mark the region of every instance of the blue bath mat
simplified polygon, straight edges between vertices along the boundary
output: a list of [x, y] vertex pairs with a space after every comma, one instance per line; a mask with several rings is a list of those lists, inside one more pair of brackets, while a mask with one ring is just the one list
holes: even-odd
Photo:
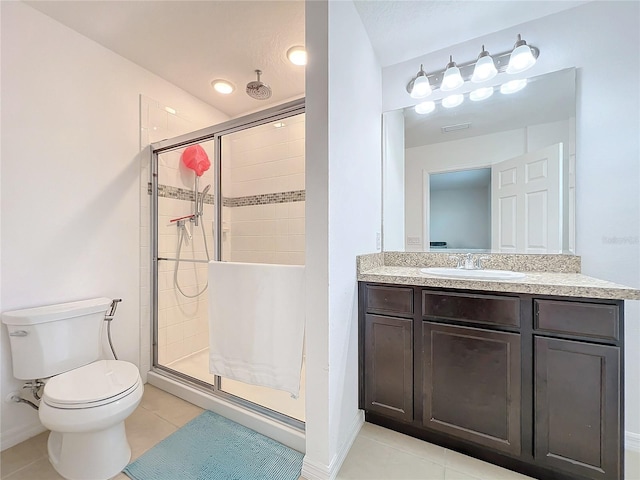
[[126, 467], [123, 472], [134, 480], [298, 480], [301, 472], [303, 454], [287, 447], [273, 440], [210, 411], [206, 411], [172, 434]]

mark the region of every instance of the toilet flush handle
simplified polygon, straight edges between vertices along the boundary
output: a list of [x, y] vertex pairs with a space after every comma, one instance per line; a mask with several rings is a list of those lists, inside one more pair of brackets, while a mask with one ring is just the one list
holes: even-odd
[[9, 336], [18, 337], [24, 337], [28, 335], [28, 332], [24, 330], [18, 330], [9, 333]]

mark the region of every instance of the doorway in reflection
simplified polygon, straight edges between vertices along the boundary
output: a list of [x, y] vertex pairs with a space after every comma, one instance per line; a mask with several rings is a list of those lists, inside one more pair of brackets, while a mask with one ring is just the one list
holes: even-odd
[[476, 250], [487, 250], [491, 248], [491, 168], [480, 168], [459, 171], [431, 174], [429, 180], [430, 202], [429, 201], [430, 245], [432, 249], [438, 248]]

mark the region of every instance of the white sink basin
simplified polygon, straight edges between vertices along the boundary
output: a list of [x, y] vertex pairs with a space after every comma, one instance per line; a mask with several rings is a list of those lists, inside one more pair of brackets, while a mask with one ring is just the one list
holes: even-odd
[[504, 270], [492, 270], [486, 269], [470, 270], [445, 267], [431, 267], [429, 268], [421, 268], [421, 273], [438, 276], [453, 278], [474, 279], [481, 280], [485, 279], [492, 280], [499, 280], [506, 279], [508, 280], [524, 278], [525, 274], [521, 272], [516, 272]]

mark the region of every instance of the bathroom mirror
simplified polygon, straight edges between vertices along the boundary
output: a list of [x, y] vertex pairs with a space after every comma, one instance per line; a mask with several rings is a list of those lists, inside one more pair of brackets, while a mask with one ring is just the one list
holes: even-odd
[[488, 251], [518, 253], [573, 253], [575, 243], [575, 156], [576, 76], [574, 67], [530, 78], [525, 88], [513, 94], [502, 94], [496, 86], [492, 97], [474, 103], [466, 94], [462, 106], [446, 109], [437, 101], [435, 111], [422, 116], [412, 107], [383, 114], [384, 171], [383, 176], [383, 248], [387, 251]]

